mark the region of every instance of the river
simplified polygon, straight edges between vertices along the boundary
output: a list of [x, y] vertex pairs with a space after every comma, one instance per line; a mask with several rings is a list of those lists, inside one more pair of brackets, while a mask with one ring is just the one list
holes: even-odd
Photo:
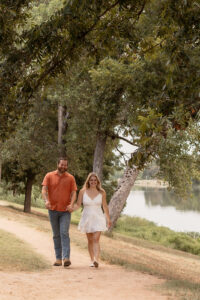
[[200, 232], [200, 193], [198, 192], [194, 194], [194, 197], [188, 200], [183, 200], [174, 195], [165, 188], [161, 189], [155, 188], [148, 188], [142, 189], [140, 190], [133, 190], [131, 191], [127, 200], [127, 203], [123, 211], [123, 214], [139, 217], [152, 221], [158, 225], [167, 227], [175, 231], [184, 232]]

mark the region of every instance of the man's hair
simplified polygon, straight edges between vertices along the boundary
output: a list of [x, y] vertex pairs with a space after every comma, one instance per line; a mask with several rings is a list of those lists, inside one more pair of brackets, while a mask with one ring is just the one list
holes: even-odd
[[64, 160], [68, 162], [68, 159], [65, 157], [60, 157], [59, 159], [58, 157], [57, 164], [59, 164], [61, 160]]

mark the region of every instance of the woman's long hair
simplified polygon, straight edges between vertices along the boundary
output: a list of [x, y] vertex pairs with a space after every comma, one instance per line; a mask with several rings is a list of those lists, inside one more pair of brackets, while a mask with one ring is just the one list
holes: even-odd
[[102, 189], [100, 180], [97, 174], [93, 172], [89, 173], [89, 174], [83, 186], [83, 189], [89, 189], [90, 187], [89, 181], [92, 176], [96, 177], [97, 181], [97, 185], [96, 187], [98, 191], [103, 192], [103, 189]]

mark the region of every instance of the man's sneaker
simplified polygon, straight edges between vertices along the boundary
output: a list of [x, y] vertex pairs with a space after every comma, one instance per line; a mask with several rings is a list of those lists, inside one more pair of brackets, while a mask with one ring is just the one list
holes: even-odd
[[69, 259], [65, 258], [63, 261], [64, 265], [64, 267], [67, 267], [71, 265], [71, 261]]
[[62, 264], [62, 260], [56, 260], [54, 264], [52, 265], [57, 266], [61, 266]]

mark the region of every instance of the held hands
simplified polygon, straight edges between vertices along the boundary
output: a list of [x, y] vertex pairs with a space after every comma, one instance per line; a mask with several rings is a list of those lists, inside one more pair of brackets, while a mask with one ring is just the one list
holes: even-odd
[[66, 210], [70, 212], [72, 212], [76, 211], [79, 207], [79, 204], [78, 206], [76, 202], [75, 204], [72, 204], [68, 205]]
[[74, 208], [72, 204], [68, 205], [66, 210], [70, 212], [73, 212], [74, 210]]

